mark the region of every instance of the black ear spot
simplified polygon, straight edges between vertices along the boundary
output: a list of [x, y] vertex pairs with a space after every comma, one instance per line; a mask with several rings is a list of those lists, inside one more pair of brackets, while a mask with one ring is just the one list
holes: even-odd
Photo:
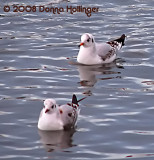
[[71, 117], [72, 115], [72, 113], [68, 113], [68, 116]]
[[92, 39], [92, 43], [94, 43], [93, 37]]

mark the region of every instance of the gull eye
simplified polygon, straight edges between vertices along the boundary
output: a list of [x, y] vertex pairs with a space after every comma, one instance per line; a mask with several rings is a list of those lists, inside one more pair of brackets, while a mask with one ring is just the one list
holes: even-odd
[[55, 105], [52, 105], [51, 108], [53, 109]]
[[86, 41], [89, 42], [90, 42], [90, 38]]

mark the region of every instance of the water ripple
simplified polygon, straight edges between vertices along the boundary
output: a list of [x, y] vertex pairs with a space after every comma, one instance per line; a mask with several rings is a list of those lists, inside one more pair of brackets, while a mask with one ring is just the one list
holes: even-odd
[[14, 139], [18, 140], [22, 139], [26, 139], [27, 138], [16, 136], [4, 134], [0, 134], [1, 137], [9, 139]]

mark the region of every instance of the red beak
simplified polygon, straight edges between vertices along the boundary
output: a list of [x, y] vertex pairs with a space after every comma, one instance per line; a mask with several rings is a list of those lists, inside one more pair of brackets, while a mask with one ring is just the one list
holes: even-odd
[[84, 44], [85, 43], [80, 43], [80, 46], [83, 46]]
[[84, 43], [81, 43], [77, 46], [79, 47], [84, 45]]
[[45, 112], [46, 113], [50, 111], [49, 109], [46, 109]]

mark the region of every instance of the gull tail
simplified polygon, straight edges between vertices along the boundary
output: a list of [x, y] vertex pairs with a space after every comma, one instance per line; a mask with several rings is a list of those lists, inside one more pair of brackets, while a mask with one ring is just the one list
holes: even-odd
[[114, 41], [118, 41], [116, 42], [121, 43], [121, 47], [125, 45], [124, 41], [125, 43], [125, 39], [126, 35], [125, 34], [121, 34], [123, 35], [119, 38], [114, 40]]
[[107, 44], [108, 44], [112, 47], [117, 48], [119, 51], [122, 47], [123, 46], [125, 45], [125, 39], [126, 35], [124, 34], [122, 34], [121, 37], [112, 41], [107, 42]]
[[72, 104], [74, 104], [78, 105], [78, 103], [77, 98], [75, 94], [73, 94], [72, 99]]
[[78, 105], [78, 103], [86, 98], [88, 97], [84, 97], [78, 100], [77, 99], [76, 95], [74, 94], [73, 93], [72, 100], [72, 104], [74, 104]]
[[83, 100], [88, 97], [84, 97], [80, 99], [77, 101], [79, 102]]

